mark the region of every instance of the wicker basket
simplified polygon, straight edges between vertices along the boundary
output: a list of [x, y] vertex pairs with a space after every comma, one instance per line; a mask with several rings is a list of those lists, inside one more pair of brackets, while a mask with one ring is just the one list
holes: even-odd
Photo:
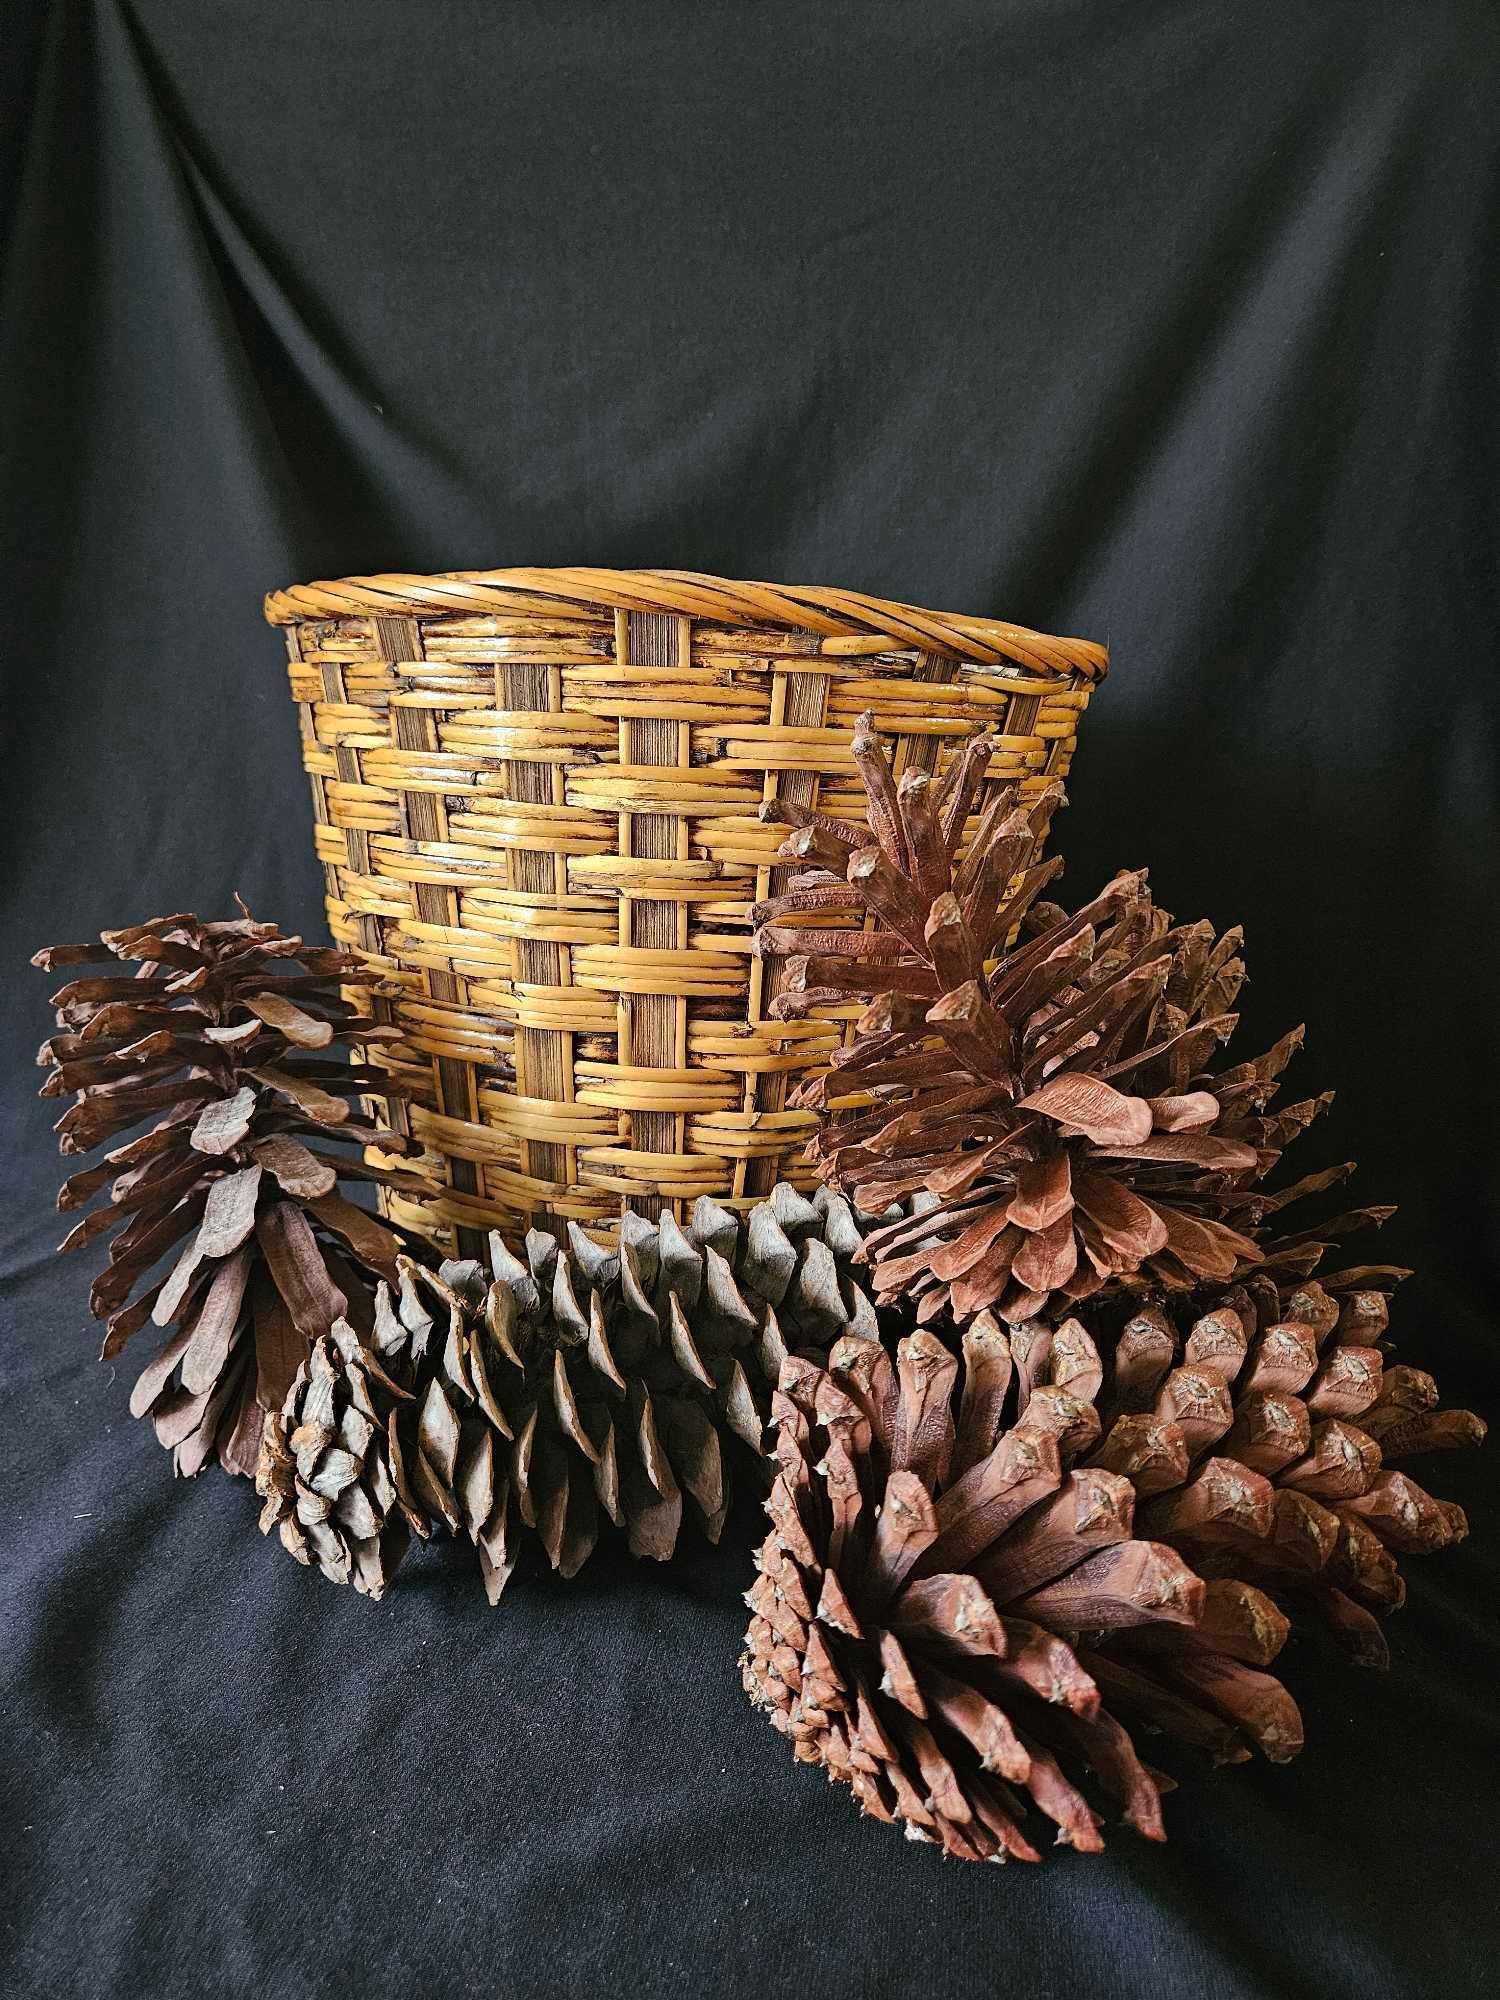
[[856, 817], [863, 800], [848, 747], [856, 714], [869, 707], [903, 767], [936, 768], [977, 721], [998, 732], [990, 776], [1033, 788], [1067, 771], [1080, 715], [1107, 663], [1103, 648], [986, 619], [935, 613], [839, 590], [748, 584], [677, 571], [511, 570], [429, 577], [392, 575], [294, 587], [267, 599], [266, 617], [285, 628], [334, 937], [391, 974], [400, 991], [386, 1006], [405, 1039], [388, 1061], [412, 1089], [408, 1128], [424, 1145], [432, 1203], [392, 1201], [391, 1214], [470, 1249], [476, 1232], [549, 1214], [606, 1230], [623, 1208], [681, 1213], [700, 1194], [744, 1206], [797, 1165], [812, 1119], [784, 1107], [790, 1081], [825, 1062], [855, 1012], [783, 1025], [767, 1019], [771, 973], [750, 951], [748, 908], [779, 886], [782, 828], [759, 813], [779, 797]]

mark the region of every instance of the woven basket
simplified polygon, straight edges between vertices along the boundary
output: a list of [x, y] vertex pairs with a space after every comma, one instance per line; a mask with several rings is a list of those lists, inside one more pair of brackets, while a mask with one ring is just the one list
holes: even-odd
[[413, 1092], [393, 1117], [425, 1145], [431, 1203], [391, 1198], [387, 1212], [468, 1251], [485, 1228], [516, 1229], [549, 1214], [605, 1231], [624, 1208], [681, 1214], [700, 1195], [744, 1207], [798, 1166], [812, 1115], [784, 1109], [790, 1083], [825, 1063], [858, 1008], [784, 1025], [767, 1019], [772, 970], [751, 954], [748, 908], [782, 884], [775, 853], [787, 830], [759, 813], [780, 797], [855, 819], [864, 803], [848, 746], [857, 713], [871, 708], [897, 766], [937, 770], [976, 722], [997, 732], [989, 777], [1034, 789], [1067, 771], [1079, 718], [1107, 662], [1101, 646], [833, 590], [740, 583], [685, 572], [515, 569], [430, 577], [391, 575], [293, 587], [267, 599], [266, 616], [286, 632], [334, 937], [391, 975], [396, 997], [382, 1004], [405, 1038], [386, 1059]]

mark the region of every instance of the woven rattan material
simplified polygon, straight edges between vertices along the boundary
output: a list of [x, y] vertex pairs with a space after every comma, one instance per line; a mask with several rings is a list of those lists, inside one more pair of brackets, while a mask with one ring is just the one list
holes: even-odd
[[814, 1114], [784, 1109], [789, 1081], [823, 1065], [857, 1007], [785, 1024], [768, 1019], [774, 971], [751, 953], [750, 905], [785, 886], [776, 799], [858, 819], [865, 805], [849, 747], [855, 716], [869, 709], [902, 770], [936, 770], [977, 723], [995, 734], [988, 781], [1018, 780], [1025, 792], [1066, 774], [1080, 716], [1107, 662], [1101, 646], [836, 591], [733, 582], [672, 571], [509, 570], [436, 577], [383, 576], [293, 587], [266, 600], [267, 617], [286, 628], [334, 937], [389, 973], [400, 989], [388, 1008], [406, 1040], [389, 1058], [413, 1096], [391, 1110], [428, 1149], [431, 1207], [390, 1197], [389, 1213], [473, 1247], [467, 1232], [523, 1226], [542, 1214], [607, 1227], [623, 1208], [681, 1213], [701, 1195], [741, 1206], [759, 1199], [784, 1172], [796, 1181]]

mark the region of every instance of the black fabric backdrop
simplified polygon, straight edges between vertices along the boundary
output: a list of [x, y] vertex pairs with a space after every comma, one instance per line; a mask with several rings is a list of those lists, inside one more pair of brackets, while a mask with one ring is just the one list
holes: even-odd
[[[1248, 1047], [1307, 1019], [1298, 1083], [1341, 1091], [1308, 1165], [1357, 1152], [1365, 1195], [1402, 1203], [1381, 1251], [1419, 1264], [1397, 1320], [1408, 1353], [1480, 1406], [1497, 1392], [1495, 1135], [1497, 14], [1487, 1], [959, 0], [681, 4], [78, 0], [9, 9], [0, 57], [6, 964], [43, 942], [172, 907], [223, 910], [237, 887], [260, 913], [321, 932], [320, 891], [279, 639], [259, 622], [267, 587], [355, 570], [591, 561], [834, 583], [1107, 639], [1115, 667], [1086, 722], [1061, 841], [1077, 891], [1144, 860], [1170, 908], [1249, 927]], [[1196, 1778], [1172, 1799], [1166, 1849], [1117, 1833], [1105, 1857], [995, 1873], [905, 1845], [788, 1757], [736, 1685], [750, 1521], [665, 1571], [602, 1557], [575, 1586], [519, 1581], [497, 1616], [442, 1551], [415, 1560], [380, 1607], [330, 1589], [255, 1536], [253, 1498], [215, 1473], [187, 1487], [125, 1413], [129, 1370], [96, 1366], [83, 1269], [49, 1263], [57, 1166], [31, 1068], [48, 982], [18, 971], [5, 1010], [3, 1779], [0, 1989], [19, 1995], [746, 1993], [1480, 1994], [1499, 1937], [1490, 1880], [1497, 1741], [1494, 1475], [1482, 1457], [1436, 1463], [1432, 1482], [1471, 1507], [1475, 1537], [1418, 1571], [1384, 1680], [1302, 1650], [1288, 1669], [1309, 1720], [1299, 1763]]]

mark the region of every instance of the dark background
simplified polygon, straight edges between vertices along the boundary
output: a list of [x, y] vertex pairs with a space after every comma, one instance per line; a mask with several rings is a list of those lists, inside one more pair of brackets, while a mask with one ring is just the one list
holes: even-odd
[[[1379, 1252], [1420, 1265], [1396, 1319], [1407, 1353], [1483, 1409], [1496, 1395], [1496, 296], [1500, 278], [1500, 19], [1490, 1], [866, 0], [866, 4], [151, 0], [0, 7], [0, 405], [6, 955], [180, 906], [221, 914], [235, 888], [290, 929], [322, 922], [281, 640], [259, 621], [266, 588], [343, 572], [559, 562], [670, 566], [855, 588], [1107, 639], [1115, 665], [1086, 722], [1061, 844], [1080, 895], [1116, 866], [1148, 861], [1167, 905], [1250, 931], [1246, 1053], [1306, 1018], [1297, 1085], [1341, 1092], [1304, 1165], [1358, 1153], [1365, 1196], [1402, 1204]], [[667, 1571], [601, 1557], [573, 1587], [520, 1581], [493, 1615], [454, 1551], [415, 1559], [380, 1607], [324, 1586], [255, 1535], [253, 1496], [214, 1473], [187, 1487], [125, 1410], [130, 1369], [96, 1367], [84, 1268], [51, 1264], [52, 1108], [29, 1101], [48, 981], [18, 968], [5, 1005], [3, 1718], [0, 1991], [20, 1995], [775, 1994], [1479, 1995], [1499, 1939], [1492, 1885], [1500, 1553], [1485, 1457], [1432, 1462], [1431, 1483], [1470, 1506], [1474, 1539], [1417, 1570], [1387, 1679], [1300, 1654], [1287, 1669], [1309, 1720], [1300, 1762], [1195, 1779], [1172, 1799], [1165, 1850], [1118, 1832], [1106, 1856], [996, 1873], [907, 1846], [789, 1758], [737, 1688], [749, 1522]]]

